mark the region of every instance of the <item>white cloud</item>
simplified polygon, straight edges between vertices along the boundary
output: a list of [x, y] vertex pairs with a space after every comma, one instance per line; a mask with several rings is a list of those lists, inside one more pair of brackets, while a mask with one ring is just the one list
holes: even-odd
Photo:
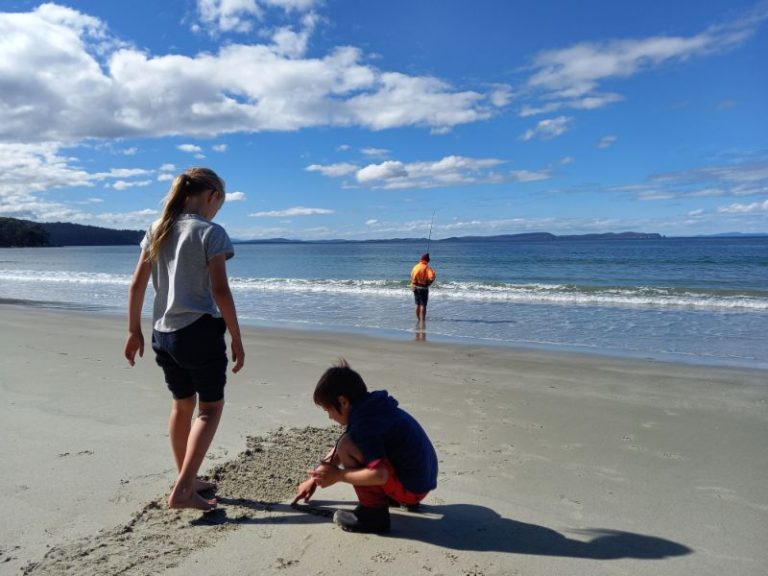
[[[651, 175], [644, 182], [606, 188], [604, 191], [631, 195], [636, 199], [646, 201], [678, 199], [694, 199], [718, 197], [735, 197], [768, 196], [768, 160], [747, 157], [728, 164], [703, 166], [690, 169]], [[740, 206], [752, 206], [752, 204], [734, 204], [731, 213], [737, 213]]]
[[169, 172], [175, 171], [176, 168], [174, 164], [168, 163], [164, 163], [166, 164], [161, 165], [160, 170], [163, 171], [171, 171]]
[[606, 149], [612, 146], [616, 141], [617, 137], [613, 135], [606, 135], [600, 139], [596, 145], [597, 149]]
[[289, 27], [282, 27], [276, 30], [272, 35], [272, 39], [273, 49], [276, 54], [289, 58], [300, 58], [306, 53], [310, 36], [314, 29], [316, 22], [314, 15], [306, 15], [303, 20], [303, 25], [301, 30], [297, 32]]
[[489, 100], [492, 105], [498, 107], [504, 107], [510, 102], [513, 96], [511, 87], [507, 85], [498, 85], [489, 93]]
[[731, 164], [707, 166], [674, 172], [670, 172], [653, 175], [649, 180], [649, 185], [655, 187], [661, 187], [674, 193], [675, 197], [728, 196], [752, 196], [768, 194], [768, 160], [762, 159], [737, 162]]
[[157, 181], [171, 181], [175, 178], [173, 174], [166, 173], [162, 173], [157, 176]]
[[381, 157], [389, 155], [389, 150], [380, 148], [367, 147], [369, 148], [363, 148], [359, 151], [363, 154], [367, 156]]
[[571, 156], [565, 156], [560, 160], [560, 164], [563, 165], [567, 165], [571, 164], [575, 162], [575, 159]]
[[761, 202], [755, 202], [748, 204], [735, 203], [725, 206], [718, 207], [717, 211], [720, 213], [741, 214], [768, 211], [768, 200]]
[[262, 9], [256, 0], [197, 0], [197, 7], [201, 21], [206, 25], [214, 27], [224, 32], [250, 32], [253, 28], [253, 19], [260, 20], [263, 16]]
[[373, 226], [379, 223], [379, 220], [375, 219], [370, 219], [365, 221], [366, 226]]
[[525, 117], [542, 114], [550, 113], [559, 110], [564, 106], [560, 103], [556, 102], [551, 102], [540, 106], [536, 106], [524, 105], [521, 110], [519, 114], [521, 117]]
[[233, 192], [226, 192], [226, 202], [238, 202], [246, 200], [246, 194], [240, 191]]
[[520, 140], [528, 141], [534, 138], [538, 138], [544, 140], [551, 139], [561, 135], [567, 131], [568, 126], [572, 119], [571, 117], [564, 116], [560, 116], [555, 118], [547, 119], [539, 121], [535, 128], [530, 129], [520, 136]]
[[623, 99], [620, 94], [599, 91], [601, 84], [612, 79], [626, 78], [664, 65], [724, 51], [742, 43], [752, 36], [760, 23], [768, 17], [768, 11], [764, 2], [744, 16], [730, 22], [712, 26], [694, 36], [655, 36], [637, 39], [619, 39], [600, 42], [583, 42], [563, 49], [542, 51], [535, 56], [532, 64], [533, 72], [526, 84], [531, 93], [546, 102], [537, 106], [525, 106], [521, 112], [522, 116], [552, 112], [563, 107], [592, 109]]
[[306, 171], [313, 172], [319, 172], [325, 176], [332, 177], [338, 177], [350, 174], [358, 170], [359, 166], [349, 163], [336, 163], [338, 164], [325, 165], [313, 164], [305, 168]]
[[[53, 143], [39, 144], [8, 144], [0, 142], [0, 196], [0, 215], [39, 221], [53, 221], [57, 220], [99, 224], [101, 215], [82, 212], [64, 203], [48, 200], [44, 193], [56, 189], [79, 188], [91, 188], [99, 184], [110, 186], [122, 181], [126, 187], [133, 185], [143, 186], [151, 180], [134, 181], [130, 178], [153, 175], [153, 170], [113, 168], [109, 170], [93, 172], [78, 166], [78, 160], [69, 149], [64, 150], [61, 146]], [[117, 189], [123, 188], [123, 184], [118, 184]], [[133, 217], [127, 214], [128, 222]]]
[[107, 177], [124, 178], [144, 175], [152, 173], [151, 171], [143, 169], [112, 169], [108, 172], [104, 173], [95, 173], [95, 176], [100, 176], [102, 179]]
[[265, 211], [248, 214], [252, 217], [290, 217], [297, 216], [320, 215], [324, 215], [335, 214], [334, 210], [319, 208], [311, 208], [298, 206], [300, 207], [294, 207], [282, 210]]
[[669, 200], [675, 198], [675, 195], [669, 192], [653, 190], [644, 190], [637, 193], [636, 196], [637, 199], [643, 201], [648, 201]]
[[[381, 70], [364, 61], [364, 53], [353, 47], [340, 47], [318, 57], [306, 57], [295, 42], [289, 51], [284, 40], [268, 40], [263, 43], [225, 43], [217, 53], [203, 52], [196, 55], [166, 54], [155, 56], [111, 39], [102, 21], [67, 7], [53, 20], [46, 5], [31, 12], [18, 14], [0, 13], [0, 59], [3, 63], [3, 105], [0, 109], [0, 141], [13, 142], [48, 141], [76, 141], [89, 138], [180, 136], [212, 136], [236, 132], [287, 131], [320, 126], [356, 126], [377, 130], [415, 125], [438, 130], [491, 117], [497, 109], [498, 92], [459, 91], [440, 79]], [[303, 30], [309, 33], [311, 20], [309, 13], [303, 17]]]
[[403, 178], [407, 178], [408, 174], [404, 164], [398, 161], [386, 161], [380, 164], [371, 164], [359, 170], [356, 175], [357, 181], [362, 183], [380, 180], [385, 180]]
[[514, 181], [521, 182], [530, 182], [550, 179], [552, 176], [551, 172], [546, 170], [542, 171], [516, 170], [510, 172]]
[[190, 153], [198, 153], [198, 154], [202, 152], [202, 148], [199, 146], [191, 144], [182, 144], [177, 146], [177, 149], [183, 152]]
[[88, 16], [70, 8], [58, 5], [54, 3], [46, 3], [41, 5], [34, 11], [41, 19], [52, 24], [61, 25], [65, 26], [74, 30], [81, 34], [85, 33], [97, 38], [104, 38], [106, 35], [107, 27], [97, 18]]
[[213, 146], [212, 147], [213, 151], [221, 153], [226, 152], [228, 148], [227, 144], [218, 144]]
[[413, 125], [444, 129], [460, 124], [486, 119], [492, 115], [490, 111], [482, 106], [487, 97], [475, 91], [451, 92], [448, 84], [438, 79], [430, 77], [414, 77], [392, 72], [384, 72], [376, 78], [377, 89], [373, 92], [369, 92], [351, 97], [345, 104], [350, 116], [350, 121], [376, 130]]
[[307, 12], [320, 3], [320, 0], [197, 0], [197, 7], [199, 16], [203, 24], [220, 32], [233, 32], [244, 33], [251, 32], [257, 22], [263, 20], [265, 10], [269, 8], [280, 8], [287, 12], [292, 11]]
[[[445, 157], [437, 161], [405, 163], [401, 161], [390, 160], [375, 164], [370, 164], [358, 170], [355, 176], [357, 183], [367, 187], [378, 189], [425, 189], [439, 187], [451, 187], [468, 185], [495, 184], [506, 182], [528, 182], [552, 178], [550, 170], [535, 171], [525, 170], [516, 170], [505, 172], [498, 172], [493, 169], [506, 162], [495, 158], [478, 159], [453, 155]], [[334, 176], [330, 171], [326, 171], [325, 176]], [[335, 176], [344, 176], [346, 172]], [[320, 171], [317, 167], [314, 171]]]
[[122, 151], [122, 154], [127, 156], [131, 156], [135, 155], [138, 151], [138, 148], [134, 147], [132, 147], [126, 149]]
[[138, 187], [145, 187], [150, 185], [154, 182], [152, 180], [130, 181], [118, 180], [113, 183], [106, 186], [111, 187], [117, 190], [124, 190], [129, 188]]

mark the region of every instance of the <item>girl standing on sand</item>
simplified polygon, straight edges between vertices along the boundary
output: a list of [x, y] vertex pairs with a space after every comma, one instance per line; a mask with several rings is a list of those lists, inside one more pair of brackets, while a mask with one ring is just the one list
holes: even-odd
[[[217, 505], [216, 499], [205, 499], [198, 493], [214, 486], [197, 478], [197, 474], [217, 429], [223, 409], [227, 359], [224, 332], [230, 330], [233, 372], [238, 372], [244, 364], [244, 352], [234, 303], [228, 282], [225, 261], [235, 254], [226, 230], [211, 221], [225, 201], [224, 182], [208, 168], [191, 168], [175, 178], [165, 201], [161, 218], [150, 227], [141, 243], [141, 253], [132, 280], [129, 293], [129, 329], [124, 353], [130, 364], [134, 366], [136, 353], [143, 357], [144, 339], [141, 328], [141, 311], [150, 275], [155, 290], [152, 343], [158, 365], [163, 369], [167, 385], [173, 396], [169, 425], [169, 434], [178, 476], [168, 500], [169, 507], [211, 510]], [[198, 397], [199, 403], [197, 418], [193, 419]]]

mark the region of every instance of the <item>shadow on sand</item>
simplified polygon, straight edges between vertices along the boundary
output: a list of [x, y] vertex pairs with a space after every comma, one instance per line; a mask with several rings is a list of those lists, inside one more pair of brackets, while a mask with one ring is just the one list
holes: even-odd
[[623, 558], [658, 559], [689, 554], [693, 551], [684, 545], [658, 537], [604, 528], [572, 529], [567, 532], [582, 536], [584, 540], [570, 538], [551, 528], [504, 518], [489, 508], [468, 504], [450, 504], [446, 505], [423, 506], [420, 514], [393, 514], [393, 537], [416, 540], [455, 550], [488, 551], [535, 555], [606, 560]]
[[[443, 505], [423, 505], [418, 513], [392, 510], [392, 531], [385, 537], [423, 542], [448, 549], [470, 551], [489, 551], [506, 553], [605, 560], [625, 558], [646, 559], [659, 559], [690, 554], [692, 550], [684, 545], [658, 537], [604, 528], [568, 529], [569, 533], [584, 537], [580, 539], [570, 538], [551, 528], [504, 518], [491, 509], [473, 504], [447, 504]], [[315, 513], [308, 514], [283, 503], [268, 504], [238, 500], [236, 504], [260, 511], [268, 510], [273, 515], [267, 518], [227, 518], [225, 510], [219, 510], [210, 523], [214, 524], [231, 522], [241, 524], [262, 523], [327, 523], [336, 502], [314, 501]]]

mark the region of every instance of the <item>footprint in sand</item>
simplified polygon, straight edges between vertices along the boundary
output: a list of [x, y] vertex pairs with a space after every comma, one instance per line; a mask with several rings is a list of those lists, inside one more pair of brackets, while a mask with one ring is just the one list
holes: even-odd
[[388, 552], [383, 551], [375, 554], [370, 558], [374, 561], [381, 563], [391, 563], [396, 559], [394, 555]]

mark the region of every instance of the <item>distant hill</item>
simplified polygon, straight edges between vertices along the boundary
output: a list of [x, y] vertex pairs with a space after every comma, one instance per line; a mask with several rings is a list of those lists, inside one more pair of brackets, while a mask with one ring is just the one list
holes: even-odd
[[134, 230], [118, 230], [99, 227], [60, 222], [52, 223], [37, 223], [29, 221], [11, 218], [0, 218], [0, 247], [76, 246], [134, 245], [139, 243], [145, 232]]
[[768, 236], [768, 233], [751, 233], [731, 232], [722, 233], [702, 236], [698, 237], [711, 238], [736, 238], [759, 237], [764, 237]]
[[545, 232], [531, 233], [511, 234], [488, 236], [473, 236], [451, 237], [436, 242], [453, 242], [457, 241], [466, 242], [470, 241], [485, 242], [537, 241], [580, 240], [612, 240], [635, 239], [660, 239], [665, 238], [661, 235], [656, 233], [624, 232], [620, 233], [598, 233], [575, 235], [556, 235]]
[[[567, 240], [610, 240], [637, 239], [664, 239], [662, 235], [655, 233], [625, 232], [619, 233], [590, 234], [576, 235], [564, 235], [560, 236], [545, 232], [512, 234], [488, 236], [467, 236], [453, 237], [437, 240], [430, 240], [433, 243], [470, 242], [550, 241]], [[281, 238], [271, 239], [237, 240], [236, 244], [266, 244], [289, 243], [381, 243], [408, 242], [427, 242], [427, 238], [402, 238], [375, 240], [318, 240], [314, 241], [292, 240]]]
[[0, 247], [33, 247], [48, 246], [50, 241], [48, 232], [40, 224], [12, 218], [0, 217]]

